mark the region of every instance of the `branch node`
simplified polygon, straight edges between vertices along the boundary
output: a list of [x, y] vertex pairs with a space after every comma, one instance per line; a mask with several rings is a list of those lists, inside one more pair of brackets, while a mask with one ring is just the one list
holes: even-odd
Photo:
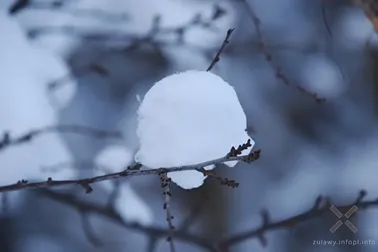
[[92, 192], [93, 190], [93, 189], [88, 182], [84, 182], [84, 181], [79, 184], [85, 189], [85, 193], [87, 194]]
[[251, 141], [251, 139], [247, 139], [249, 140], [245, 143], [241, 145], [239, 145], [236, 149], [233, 145], [230, 150], [230, 151], [227, 155], [228, 159], [230, 157], [237, 157], [237, 156], [242, 154], [242, 151], [246, 150], [250, 147], [252, 146]]
[[23, 179], [18, 181], [17, 182], [18, 185], [23, 185], [28, 184], [28, 180], [26, 180]]
[[255, 161], [259, 159], [260, 158], [261, 150], [251, 150], [251, 151], [248, 155], [247, 157], [243, 158], [243, 161], [247, 163], [250, 163]]
[[137, 163], [136, 164], [132, 166], [128, 166], [127, 169], [128, 170], [141, 170], [139, 169], [143, 166], [141, 165], [143, 164]]
[[316, 199], [312, 209], [315, 210], [317, 210], [321, 208], [321, 205], [323, 201], [324, 203], [323, 196], [321, 195], [319, 195]]
[[359, 195], [355, 202], [355, 204], [359, 204], [367, 195], [367, 191], [365, 190], [360, 190]]

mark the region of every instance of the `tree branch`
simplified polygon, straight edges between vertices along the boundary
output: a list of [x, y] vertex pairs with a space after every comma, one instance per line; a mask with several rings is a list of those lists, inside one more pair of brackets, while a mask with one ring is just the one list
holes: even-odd
[[211, 71], [219, 60], [220, 60], [220, 56], [223, 51], [227, 45], [230, 41], [229, 40], [234, 30], [235, 29], [229, 29], [227, 32], [226, 36], [222, 44], [212, 61], [209, 67], [208, 67], [206, 71]]
[[[268, 211], [261, 211], [262, 223], [260, 227], [245, 231], [232, 235], [217, 243], [212, 242], [183, 230], [175, 230], [175, 239], [193, 244], [213, 252], [228, 251], [229, 248], [250, 239], [259, 239], [262, 245], [267, 245], [267, 240], [264, 235], [268, 232], [284, 228], [292, 228], [309, 220], [317, 218], [322, 215], [330, 212], [329, 207], [332, 205], [329, 199], [319, 196], [316, 200], [314, 206], [303, 213], [278, 221], [271, 221]], [[155, 241], [169, 235], [171, 231], [168, 229], [150, 226], [143, 226], [139, 224], [126, 222], [122, 218], [114, 209], [110, 208], [106, 205], [103, 206], [97, 203], [93, 203], [88, 201], [79, 199], [74, 196], [45, 189], [37, 191], [42, 195], [72, 207], [82, 213], [94, 213], [106, 218], [130, 230], [143, 233], [147, 235]], [[367, 192], [361, 191], [357, 199], [352, 204], [344, 205], [336, 205], [337, 209], [343, 212], [347, 212], [351, 207], [356, 206], [361, 210], [365, 210], [374, 207], [378, 207], [378, 199], [374, 200], [363, 200]]]
[[[232, 246], [240, 243], [250, 239], [259, 239], [262, 245], [266, 245], [267, 241], [265, 237], [266, 232], [275, 230], [283, 228], [291, 228], [299, 224], [322, 215], [330, 212], [330, 206], [332, 205], [329, 198], [324, 198], [320, 196], [316, 199], [314, 206], [305, 212], [295, 216], [290, 217], [286, 219], [278, 221], [271, 221], [269, 215], [267, 211], [262, 211], [262, 223], [260, 227], [250, 230], [239, 233], [225, 239], [219, 243], [219, 248], [228, 248]], [[352, 207], [357, 205], [358, 209], [365, 210], [370, 207], [378, 207], [378, 199], [374, 200], [370, 200], [362, 201], [366, 195], [366, 191], [361, 190], [358, 197], [352, 204], [346, 205], [342, 205], [336, 206], [341, 212], [346, 212]]]
[[12, 146], [23, 144], [31, 141], [35, 138], [43, 134], [56, 132], [63, 133], [70, 133], [86, 135], [98, 138], [117, 138], [122, 139], [122, 134], [115, 132], [109, 132], [102, 130], [97, 129], [86, 126], [78, 125], [51, 125], [53, 126], [48, 126], [30, 131], [19, 136], [11, 137], [10, 132], [4, 132], [2, 137], [0, 140], [0, 151]]
[[175, 246], [174, 244], [173, 237], [175, 232], [175, 228], [172, 221], [174, 217], [171, 213], [170, 206], [171, 194], [170, 189], [171, 179], [167, 177], [167, 173], [163, 171], [160, 175], [161, 183], [161, 187], [163, 188], [164, 192], [163, 191], [164, 199], [164, 209], [166, 213], [166, 220], [168, 225], [169, 231], [169, 237], [168, 235], [167, 240], [169, 243], [171, 252], [176, 252]]
[[[169, 236], [170, 230], [158, 227], [148, 226], [144, 226], [140, 224], [136, 223], [126, 222], [113, 208], [109, 208], [105, 205], [103, 206], [97, 203], [91, 202], [86, 200], [82, 200], [77, 198], [72, 195], [68, 195], [64, 193], [60, 193], [45, 189], [37, 191], [42, 195], [47, 197], [51, 199], [72, 207], [81, 213], [83, 212], [90, 213], [94, 213], [106, 218], [123, 227], [130, 230], [138, 232], [143, 233], [151, 237], [155, 237], [156, 239], [165, 237]], [[212, 252], [219, 252], [211, 243], [197, 235], [190, 234], [187, 232], [182, 232], [178, 230], [175, 233], [175, 239], [187, 242], [199, 246], [208, 250]]]
[[158, 175], [164, 172], [184, 171], [191, 170], [196, 170], [202, 173], [202, 168], [206, 166], [212, 165], [219, 164], [229, 161], [243, 161], [249, 163], [254, 161], [258, 159], [260, 155], [260, 150], [256, 150], [246, 155], [237, 156], [235, 157], [227, 155], [223, 157], [209, 161], [192, 165], [177, 167], [165, 168], [151, 169], [141, 170], [141, 164], [138, 163], [132, 166], [126, 167], [128, 168], [120, 172], [111, 173], [103, 175], [87, 178], [82, 179], [66, 180], [53, 180], [50, 176], [47, 180], [38, 182], [30, 182], [26, 180], [21, 180], [16, 183], [10, 185], [0, 186], [0, 192], [14, 191], [26, 189], [31, 189], [52, 187], [72, 185], [81, 185], [86, 191], [86, 193], [90, 193], [93, 190], [90, 185], [96, 183], [103, 181], [118, 179], [135, 176], [150, 175]]
[[272, 54], [269, 52], [266, 46], [261, 28], [261, 22], [251, 5], [246, 1], [248, 0], [242, 0], [242, 2], [245, 7], [245, 8], [255, 27], [258, 43], [258, 45], [260, 49], [264, 55], [266, 60], [273, 70], [275, 72], [276, 78], [280, 79], [285, 85], [294, 87], [294, 88], [303, 93], [312, 97], [317, 103], [321, 103], [325, 102], [325, 98], [320, 98], [316, 93], [312, 93], [306, 90], [302, 87], [300, 85], [291, 83], [280, 67], [275, 64]]

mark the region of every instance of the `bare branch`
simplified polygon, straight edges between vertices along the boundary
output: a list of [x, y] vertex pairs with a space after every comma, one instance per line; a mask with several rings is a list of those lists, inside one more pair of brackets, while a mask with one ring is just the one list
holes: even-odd
[[203, 175], [216, 180], [220, 182], [222, 184], [220, 185], [225, 185], [230, 187], [233, 188], [237, 188], [239, 185], [239, 183], [232, 179], [224, 178], [217, 175], [210, 171], [208, 171], [203, 168], [200, 169], [196, 169], [200, 171], [204, 174]]
[[229, 29], [227, 32], [226, 36], [221, 46], [215, 56], [210, 65], [207, 69], [206, 71], [211, 71], [219, 60], [220, 60], [220, 56], [223, 51], [227, 45], [230, 41], [229, 40], [231, 36], [234, 29]]
[[329, 35], [330, 39], [333, 39], [332, 31], [328, 22], [327, 17], [327, 6], [325, 2], [323, 1], [321, 1], [320, 4], [321, 5], [320, 8], [322, 19], [322, 20], [324, 24], [328, 35]]
[[[161, 27], [160, 16], [156, 16], [152, 19], [150, 31], [143, 35], [142, 36], [136, 33], [127, 33], [120, 31], [101, 29], [94, 31], [90, 31], [86, 29], [80, 29], [74, 26], [46, 26], [36, 27], [28, 31], [29, 36], [36, 37], [45, 34], [64, 34], [83, 40], [95, 42], [111, 42], [118, 45], [118, 49], [122, 51], [135, 49], [143, 44], [160, 43], [165, 43], [167, 35], [176, 35], [177, 39], [174, 44], [183, 44], [183, 37], [187, 31], [193, 28], [200, 27], [209, 30], [217, 30], [212, 24], [213, 20], [211, 19], [206, 19], [200, 14], [192, 16], [194, 17], [185, 23], [180, 25], [167, 27]], [[164, 37], [164, 40], [160, 39]]]
[[171, 252], [176, 252], [176, 251], [173, 239], [175, 228], [172, 221], [174, 217], [171, 213], [170, 208], [170, 204], [171, 194], [170, 189], [171, 179], [167, 177], [167, 173], [163, 171], [160, 175], [161, 182], [161, 186], [164, 190], [163, 194], [164, 196], [164, 209], [166, 213], [166, 219], [168, 226], [169, 230], [169, 234], [167, 238], [167, 240], [169, 243]]
[[[39, 27], [31, 29], [28, 32], [29, 36], [34, 37], [48, 33], [61, 33], [83, 40], [93, 42], [110, 42], [116, 46], [110, 46], [107, 52], [112, 51], [123, 53], [132, 51], [146, 45], [152, 46], [153, 48], [157, 48], [162, 45], [184, 45], [184, 36], [191, 28], [200, 27], [209, 30], [213, 30], [217, 29], [212, 24], [221, 14], [216, 14], [220, 10], [215, 9], [215, 14], [218, 17], [205, 18], [200, 14], [195, 15], [185, 23], [180, 25], [165, 27], [161, 27], [161, 16], [157, 15], [152, 20], [150, 30], [144, 35], [142, 35], [131, 33], [108, 31], [101, 30], [93, 32], [71, 26], [51, 27]], [[75, 71], [75, 76], [83, 76], [93, 72], [103, 77], [108, 75], [108, 71], [102, 67], [100, 61], [107, 57], [107, 53], [95, 60], [96, 62], [89, 65], [81, 67]], [[50, 91], [60, 86], [68, 83], [74, 78], [74, 74], [70, 73], [57, 79], [50, 84]], [[176, 39], [172, 41], [165, 38], [170, 37], [173, 35]]]
[[28, 7], [29, 3], [30, 5], [30, 0], [17, 0], [10, 6], [9, 11], [8, 9], [9, 14], [13, 15]]
[[[199, 236], [180, 229], [175, 230], [175, 239], [194, 244], [212, 252], [228, 251], [229, 248], [250, 239], [259, 239], [263, 246], [268, 241], [265, 237], [265, 233], [283, 228], [291, 228], [312, 219], [317, 218], [324, 214], [328, 213], [331, 203], [329, 199], [319, 196], [311, 208], [303, 213], [278, 221], [272, 221], [267, 210], [261, 211], [262, 223], [260, 227], [233, 235], [217, 243], [217, 245]], [[80, 212], [93, 213], [97, 214], [110, 220], [130, 230], [143, 233], [149, 236], [150, 240], [154, 243], [159, 239], [170, 235], [170, 230], [157, 227], [145, 226], [135, 223], [125, 222], [119, 214], [112, 209], [102, 205], [79, 199], [73, 196], [48, 190], [37, 191], [47, 197], [72, 207]], [[346, 205], [335, 205], [341, 212], [347, 212], [352, 206], [356, 206], [362, 210], [374, 207], [378, 207], [378, 199], [374, 200], [363, 200], [367, 192], [361, 191], [357, 199], [352, 204]]]
[[43, 128], [32, 130], [19, 136], [11, 137], [10, 132], [4, 132], [2, 138], [0, 141], [0, 151], [12, 146], [23, 144], [31, 141], [35, 138], [43, 134], [55, 132], [64, 133], [72, 133], [77, 134], [86, 135], [98, 138], [117, 138], [122, 139], [122, 134], [115, 132], [109, 132], [102, 130], [97, 129], [86, 126], [78, 125], [54, 125], [52, 126], [47, 126]]
[[[219, 243], [219, 248], [228, 248], [232, 246], [240, 243], [250, 239], [259, 239], [262, 245], [266, 244], [266, 239], [264, 236], [266, 232], [275, 230], [283, 228], [291, 228], [299, 224], [304, 222], [318, 217], [330, 211], [329, 208], [331, 204], [329, 199], [319, 196], [316, 200], [314, 206], [305, 212], [295, 216], [290, 217], [286, 219], [278, 221], [271, 221], [268, 213], [266, 210], [262, 211], [262, 223], [260, 227], [250, 230], [239, 233], [225, 239]], [[343, 212], [347, 212], [351, 207], [356, 206], [360, 209], [366, 209], [370, 207], [378, 207], [378, 199], [369, 201], [363, 201], [364, 196], [365, 198], [366, 193], [365, 191], [361, 191], [358, 198], [352, 204], [346, 205], [342, 205], [336, 206], [339, 210]]]
[[266, 60], [269, 64], [275, 73], [276, 77], [277, 78], [281, 80], [285, 85], [294, 87], [299, 91], [305, 94], [310, 96], [318, 103], [326, 102], [324, 98], [319, 98], [317, 94], [309, 92], [302, 87], [296, 83], [295, 84], [291, 83], [280, 67], [275, 64], [272, 54], [269, 52], [266, 46], [266, 42], [264, 41], [263, 34], [261, 30], [261, 22], [251, 5], [246, 1], [248, 0], [242, 0], [242, 2], [247, 10], [248, 14], [252, 20], [255, 27], [258, 41], [258, 44], [260, 49], [264, 55]]
[[[51, 199], [72, 207], [81, 213], [81, 212], [92, 213], [97, 214], [108, 219], [117, 224], [127, 229], [137, 232], [144, 233], [150, 237], [161, 238], [169, 236], [170, 230], [158, 227], [148, 226], [144, 226], [140, 224], [136, 223], [126, 222], [117, 212], [112, 209], [97, 203], [91, 202], [86, 200], [82, 200], [77, 198], [72, 195], [68, 195], [64, 193], [60, 193], [45, 189], [46, 190], [39, 190], [38, 192], [47, 197]], [[220, 252], [213, 244], [209, 242], [205, 239], [199, 236], [185, 232], [177, 230], [175, 233], [175, 239], [193, 244], [208, 250], [212, 252]]]

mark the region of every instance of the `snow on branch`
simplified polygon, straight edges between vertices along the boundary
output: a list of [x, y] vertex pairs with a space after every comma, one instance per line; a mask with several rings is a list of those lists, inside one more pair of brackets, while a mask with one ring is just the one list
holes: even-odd
[[[113, 180], [128, 177], [148, 175], [159, 175], [165, 172], [165, 173], [182, 171], [196, 171], [203, 172], [202, 168], [206, 166], [220, 164], [231, 161], [242, 161], [250, 163], [258, 159], [260, 155], [260, 150], [255, 150], [248, 154], [237, 156], [231, 156], [228, 154], [223, 157], [208, 161], [192, 165], [176, 167], [151, 169], [142, 170], [143, 166], [142, 164], [138, 163], [128, 167], [122, 171], [83, 179], [63, 180], [54, 180], [50, 177], [44, 181], [34, 182], [30, 182], [27, 180], [21, 180], [13, 184], [9, 185], [0, 186], [0, 192], [17, 191], [27, 189], [45, 188], [52, 187], [72, 185], [79, 185], [83, 187], [86, 193], [89, 193], [93, 191], [91, 184], [97, 183], [103, 181]], [[229, 180], [220, 180], [225, 184], [235, 184]]]

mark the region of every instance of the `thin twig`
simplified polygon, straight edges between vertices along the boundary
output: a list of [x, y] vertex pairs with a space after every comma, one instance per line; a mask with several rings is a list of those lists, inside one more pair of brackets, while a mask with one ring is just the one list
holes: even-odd
[[170, 208], [170, 204], [171, 194], [170, 189], [171, 179], [167, 177], [167, 173], [165, 172], [161, 172], [163, 173], [159, 174], [161, 181], [161, 187], [163, 188], [164, 192], [163, 191], [164, 199], [164, 209], [166, 213], [166, 219], [168, 226], [169, 230], [169, 234], [167, 238], [168, 244], [169, 242], [170, 250], [172, 252], [176, 252], [176, 251], [173, 238], [174, 236], [175, 228], [173, 224], [173, 216], [171, 213]]
[[230, 187], [233, 188], [237, 188], [239, 185], [239, 183], [232, 179], [225, 178], [221, 177], [210, 171], [208, 171], [203, 168], [201, 168], [200, 171], [206, 176], [210, 178], [214, 179], [220, 182], [221, 185], [225, 185]]
[[[219, 248], [228, 248], [232, 246], [240, 243], [250, 239], [259, 239], [262, 244], [265, 245], [267, 241], [265, 237], [266, 232], [283, 228], [291, 228], [299, 224], [322, 215], [331, 212], [329, 208], [331, 204], [329, 199], [319, 196], [316, 200], [314, 206], [308, 210], [303, 213], [288, 218], [283, 220], [277, 221], [271, 221], [269, 215], [267, 211], [262, 211], [262, 217], [263, 221], [260, 227], [233, 235], [225, 239], [219, 243]], [[378, 199], [374, 200], [367, 201], [363, 201], [363, 199], [366, 195], [366, 191], [360, 191], [359, 196], [352, 204], [346, 205], [342, 205], [336, 206], [340, 211], [345, 213], [353, 206], [357, 206], [359, 210], [366, 209], [373, 206], [378, 206]]]
[[211, 71], [219, 60], [220, 60], [220, 56], [223, 51], [227, 45], [230, 41], [229, 40], [234, 30], [235, 29], [229, 29], [227, 32], [225, 39], [224, 39], [222, 44], [212, 61], [210, 65], [207, 69], [206, 71]]
[[[114, 31], [98, 30], [94, 32], [72, 26], [50, 27], [52, 26], [38, 27], [29, 30], [28, 33], [30, 37], [34, 37], [48, 33], [61, 33], [83, 40], [94, 42], [110, 42], [117, 46], [108, 48], [104, 54], [99, 56], [92, 64], [76, 69], [75, 74], [71, 73], [61, 77], [52, 82], [50, 86], [50, 91], [67, 84], [75, 77], [86, 75], [93, 72], [103, 77], [108, 75], [108, 71], [101, 66], [101, 61], [104, 61], [109, 55], [109, 51], [115, 52], [123, 54], [137, 49], [143, 46], [148, 45], [156, 48], [163, 45], [184, 45], [185, 34], [193, 28], [199, 27], [211, 31], [216, 29], [212, 24], [215, 20], [212, 18], [205, 18], [200, 14], [196, 14], [184, 24], [163, 27], [161, 24], [161, 16], [157, 15], [152, 20], [150, 29], [146, 34], [142, 35], [135, 33], [114, 33]], [[168, 40], [165, 38], [173, 36], [177, 39], [173, 40]]]
[[[270, 217], [267, 211], [261, 211], [262, 223], [260, 227], [238, 233], [230, 236], [217, 243], [217, 245], [197, 235], [178, 229], [175, 232], [175, 239], [196, 245], [212, 252], [216, 252], [225, 251], [235, 245], [250, 239], [259, 239], [262, 244], [266, 243], [265, 233], [282, 228], [291, 228], [305, 222], [319, 217], [322, 215], [330, 212], [329, 208], [331, 204], [329, 199], [319, 196], [316, 200], [314, 206], [303, 213], [278, 221], [271, 221]], [[170, 230], [158, 227], [148, 226], [143, 226], [139, 224], [126, 222], [116, 211], [100, 204], [80, 199], [72, 195], [46, 190], [37, 191], [47, 197], [72, 207], [80, 212], [94, 213], [106, 218], [114, 222], [127, 229], [143, 233], [155, 239], [160, 239], [169, 235]], [[335, 205], [340, 211], [346, 213], [351, 207], [355, 205], [361, 210], [365, 210], [369, 208], [378, 207], [378, 199], [374, 200], [363, 200], [367, 192], [361, 191], [358, 197], [352, 204], [346, 205]]]
[[261, 28], [261, 22], [251, 5], [246, 1], [248, 0], [242, 0], [243, 5], [244, 3], [245, 8], [247, 11], [249, 16], [252, 20], [253, 24], [254, 24], [258, 41], [259, 41], [258, 44], [261, 51], [264, 55], [266, 60], [269, 64], [275, 73], [276, 77], [277, 78], [281, 80], [284, 84], [288, 86], [292, 86], [301, 92], [312, 97], [317, 103], [320, 103], [325, 102], [325, 98], [319, 98], [317, 94], [316, 93], [312, 93], [306, 90], [302, 87], [300, 85], [291, 83], [280, 67], [275, 64], [272, 54], [269, 52], [266, 46]]
[[[150, 226], [146, 226], [133, 222], [128, 222], [123, 219], [120, 214], [113, 209], [108, 208], [108, 206], [86, 200], [80, 199], [72, 195], [64, 193], [57, 192], [45, 189], [37, 191], [41, 194], [53, 200], [64, 204], [68, 206], [72, 207], [81, 213], [82, 212], [97, 214], [108, 219], [117, 224], [127, 229], [145, 234], [150, 237], [154, 237], [157, 239], [162, 238], [168, 236], [170, 231], [165, 228]], [[177, 230], [175, 233], [175, 239], [199, 246], [211, 252], [220, 252], [213, 244], [200, 236]]]
[[325, 2], [326, 1], [321, 1], [320, 6], [321, 13], [322, 19], [322, 20], [326, 29], [327, 33], [332, 41], [333, 38], [332, 31], [328, 22], [327, 17], [327, 6]]
[[0, 151], [4, 149], [9, 147], [26, 143], [31, 141], [35, 138], [44, 134], [56, 132], [63, 133], [71, 133], [85, 135], [98, 138], [117, 138], [122, 139], [122, 134], [115, 132], [110, 132], [93, 128], [88, 126], [76, 125], [51, 125], [53, 126], [48, 126], [41, 128], [32, 130], [19, 136], [14, 137], [13, 138], [9, 132], [4, 132], [2, 138], [0, 141]]

